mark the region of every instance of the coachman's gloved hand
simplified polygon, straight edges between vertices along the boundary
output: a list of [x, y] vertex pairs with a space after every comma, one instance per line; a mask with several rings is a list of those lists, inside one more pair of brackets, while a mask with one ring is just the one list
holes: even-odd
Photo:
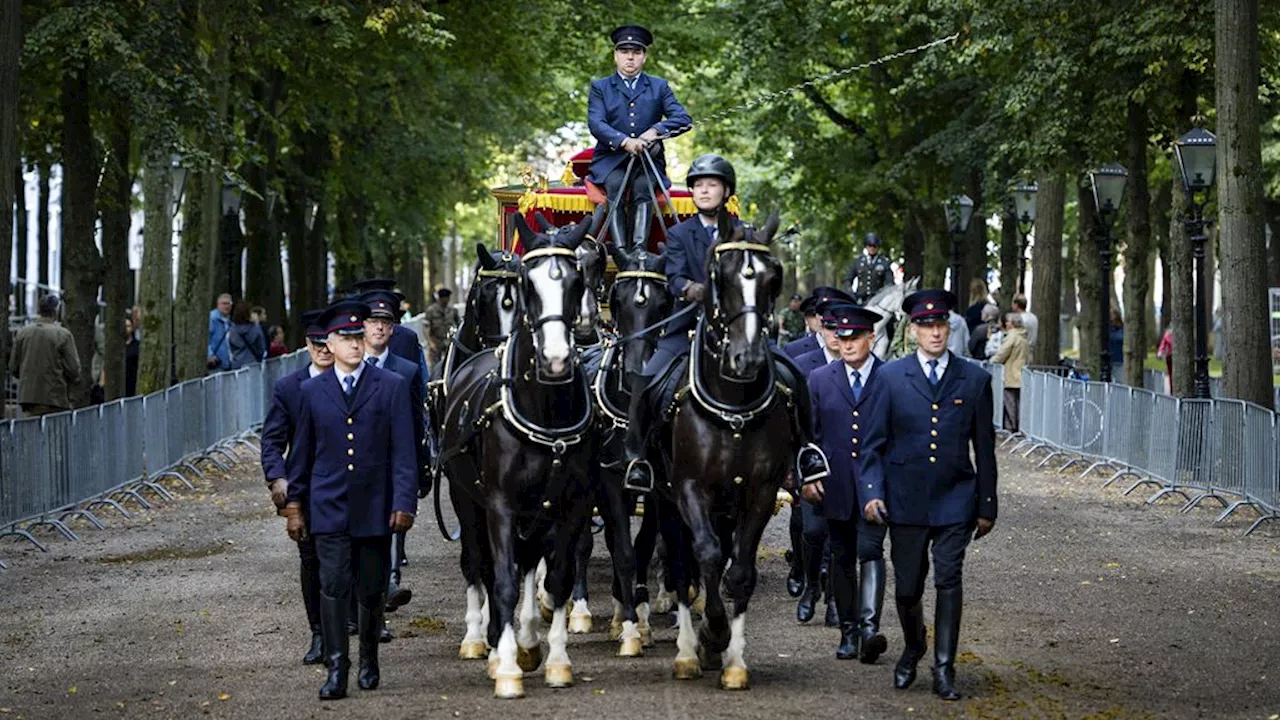
[[298, 503], [290, 503], [283, 509], [282, 513], [286, 518], [286, 530], [289, 537], [296, 542], [299, 542], [306, 538], [307, 534], [304, 512]]

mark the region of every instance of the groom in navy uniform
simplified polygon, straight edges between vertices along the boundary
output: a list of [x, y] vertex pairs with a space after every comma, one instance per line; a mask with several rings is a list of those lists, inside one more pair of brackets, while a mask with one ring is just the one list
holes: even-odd
[[961, 697], [955, 686], [955, 668], [962, 607], [962, 572], [965, 551], [971, 539], [981, 538], [993, 529], [997, 514], [997, 476], [991, 376], [979, 366], [949, 353], [949, 313], [956, 305], [955, 296], [943, 290], [923, 290], [906, 297], [902, 310], [911, 317], [918, 343], [917, 352], [885, 365], [868, 394], [859, 453], [858, 497], [867, 521], [889, 525], [895, 574], [895, 599], [906, 646], [894, 672], [895, 686], [903, 690], [915, 681], [917, 664], [926, 652], [926, 632], [921, 601], [932, 555], [936, 591], [934, 693], [948, 701]]
[[[886, 639], [878, 631], [884, 588], [884, 561], [880, 554], [885, 532], [883, 526], [871, 526], [862, 519], [861, 506], [857, 499], [858, 455], [861, 448], [864, 405], [884, 363], [870, 351], [875, 340], [874, 324], [882, 318], [877, 312], [851, 305], [833, 307], [834, 329], [841, 358], [809, 374], [809, 386], [815, 410], [815, 434], [831, 462], [831, 477], [802, 487], [803, 498], [819, 507], [827, 523], [832, 556], [830, 570], [842, 637], [835, 656], [839, 659], [859, 658], [871, 664], [887, 647]], [[862, 588], [855, 601], [855, 588]], [[861, 586], [857, 583], [860, 564]]]
[[[617, 212], [610, 213], [609, 239], [619, 247], [644, 245], [647, 241], [654, 211], [652, 200], [659, 190], [653, 186], [643, 153], [648, 148], [663, 186], [670, 187], [670, 181], [665, 175], [665, 160], [660, 137], [692, 125], [692, 119], [676, 98], [667, 81], [642, 72], [653, 37], [649, 30], [629, 24], [611, 32], [616, 73], [591, 82], [588, 106], [588, 128], [597, 141], [590, 167], [590, 180], [604, 189]], [[628, 206], [633, 228], [629, 243], [625, 234], [627, 226], [621, 210]], [[631, 199], [619, 198], [625, 184]]]
[[347, 624], [348, 600], [354, 583], [359, 604], [360, 688], [374, 690], [381, 680], [377, 654], [388, 575], [392, 534], [412, 528], [417, 507], [417, 469], [408, 386], [398, 374], [366, 365], [363, 333], [369, 307], [357, 301], [342, 301], [329, 306], [319, 323], [327, 329], [327, 344], [334, 359], [334, 369], [304, 382], [293, 452], [298, 460], [289, 469], [286, 514], [288, 535], [297, 542], [309, 533], [314, 535], [321, 581], [321, 625], [328, 667], [328, 677], [320, 691], [321, 700], [345, 698], [349, 668]]

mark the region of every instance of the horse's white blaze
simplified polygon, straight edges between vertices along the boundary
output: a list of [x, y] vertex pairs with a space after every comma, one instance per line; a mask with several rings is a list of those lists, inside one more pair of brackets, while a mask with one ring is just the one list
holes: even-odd
[[745, 614], [740, 614], [731, 620], [731, 638], [723, 657], [723, 667], [727, 668], [736, 666], [746, 668], [744, 657], [745, 649]]
[[554, 609], [553, 617], [547, 636], [549, 647], [549, 652], [547, 659], [547, 665], [571, 665], [567, 652], [567, 623], [565, 606]]
[[691, 610], [687, 605], [680, 604], [678, 608], [678, 615], [679, 629], [676, 642], [678, 651], [676, 659], [697, 659], [697, 640]]
[[515, 631], [509, 623], [504, 627], [497, 650], [498, 662], [495, 675], [500, 676], [509, 676], [522, 677], [523, 673], [517, 661], [517, 643]]
[[537, 589], [538, 585], [535, 570], [525, 574], [523, 582], [523, 592], [521, 600], [519, 618], [520, 625], [517, 640], [520, 646], [526, 648], [533, 648], [539, 644], [538, 630], [541, 619], [537, 606]]
[[[764, 263], [751, 254], [748, 254], [742, 273], [742, 292], [744, 306], [757, 306], [758, 277], [765, 268]], [[744, 331], [749, 342], [759, 333], [759, 317], [755, 312], [744, 315]]]
[[565, 308], [561, 280], [552, 278], [552, 269], [557, 268], [557, 275], [562, 275], [563, 270], [559, 268], [559, 259], [552, 258], [550, 262], [538, 264], [528, 272], [528, 278], [540, 300], [541, 314], [537, 320], [552, 316], [558, 316], [563, 319], [546, 322], [540, 326], [541, 341], [539, 349], [543, 360], [552, 374], [559, 375], [565, 372], [571, 350], [571, 342], [570, 329], [563, 320]]
[[483, 624], [484, 616], [482, 612], [483, 598], [482, 600], [483, 590], [478, 586], [468, 586], [466, 590], [466, 601], [467, 605], [465, 614], [466, 632], [463, 640], [463, 644], [478, 640], [485, 641], [485, 635], [483, 631]]

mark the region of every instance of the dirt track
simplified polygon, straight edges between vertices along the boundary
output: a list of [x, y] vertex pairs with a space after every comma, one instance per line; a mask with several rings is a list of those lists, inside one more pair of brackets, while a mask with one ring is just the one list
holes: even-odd
[[[773, 520], [761, 553], [761, 584], [747, 622], [751, 691], [731, 694], [716, 689], [715, 672], [694, 683], [669, 679], [675, 632], [659, 624], [658, 645], [640, 660], [619, 660], [602, 633], [571, 637], [569, 649], [579, 683], [568, 690], [547, 690], [536, 673], [526, 679], [527, 698], [514, 702], [495, 701], [482, 664], [456, 660], [463, 610], [455, 547], [442, 542], [424, 506], [423, 523], [411, 533], [406, 581], [416, 591], [413, 603], [390, 617], [397, 639], [383, 648], [383, 687], [372, 694], [354, 689], [349, 700], [321, 705], [316, 699], [322, 671], [298, 663], [308, 637], [296, 583], [296, 553], [270, 509], [256, 465], [246, 462], [232, 477], [212, 477], [197, 490], [131, 520], [113, 519], [107, 532], [84, 528], [79, 544], [50, 537], [47, 555], [5, 540], [0, 555], [12, 568], [0, 573], [0, 718], [175, 717], [269, 718], [566, 717], [810, 717], [1210, 717], [1275, 718], [1280, 706], [1280, 543], [1275, 526], [1243, 540], [1239, 526], [1210, 527], [1208, 511], [1179, 516], [1171, 506], [1149, 507], [1090, 481], [1048, 474], [1001, 453], [1001, 520], [994, 534], [972, 547], [966, 567], [966, 602], [959, 673], [964, 702], [944, 705], [929, 694], [928, 673], [906, 693], [891, 688], [891, 668], [902, 645], [890, 596], [885, 621], [891, 652], [873, 667], [833, 659], [837, 631], [794, 623], [794, 603], [783, 591], [786, 512]], [[606, 560], [599, 542], [591, 574], [598, 629], [607, 624]]]

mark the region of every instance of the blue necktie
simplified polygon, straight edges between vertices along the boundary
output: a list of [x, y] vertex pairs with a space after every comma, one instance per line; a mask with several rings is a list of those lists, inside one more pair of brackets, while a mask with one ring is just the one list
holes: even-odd
[[370, 356], [365, 359], [366, 364], [373, 367], [377, 367], [379, 366], [377, 357]]
[[855, 401], [859, 401], [863, 387], [859, 371], [854, 370], [851, 386]]
[[356, 379], [354, 375], [349, 375], [342, 379], [345, 386], [344, 394], [349, 398], [353, 393]]
[[929, 380], [931, 384], [936, 386], [938, 384], [939, 380], [937, 373], [938, 360], [934, 359], [928, 361], [928, 365], [930, 366]]

